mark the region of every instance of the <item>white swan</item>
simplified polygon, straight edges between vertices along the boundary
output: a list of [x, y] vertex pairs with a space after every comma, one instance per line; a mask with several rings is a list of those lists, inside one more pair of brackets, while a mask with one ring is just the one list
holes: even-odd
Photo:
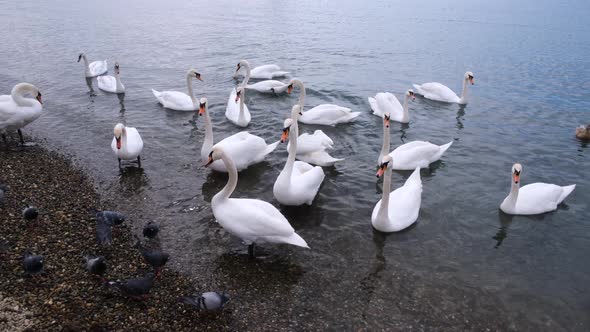
[[118, 158], [119, 166], [121, 168], [121, 160], [137, 160], [139, 166], [141, 167], [141, 161], [140, 157], [143, 147], [143, 142], [141, 137], [136, 128], [132, 127], [127, 127], [120, 123], [118, 123], [114, 128], [114, 135], [111, 146], [112, 150]]
[[[273, 187], [273, 192], [276, 199], [282, 204], [296, 206], [304, 204], [311, 205], [325, 176], [321, 167], [317, 166], [314, 167], [307, 163], [295, 160], [298, 136], [298, 129], [297, 118], [300, 114], [300, 105], [295, 105], [292, 109], [291, 118], [285, 120], [281, 141], [284, 142], [289, 138], [290, 143], [287, 161], [283, 169], [279, 175]], [[292, 130], [292, 135], [289, 134]]]
[[377, 93], [375, 98], [367, 97], [374, 114], [383, 118], [385, 113], [389, 114], [391, 120], [402, 123], [409, 123], [408, 102], [409, 98], [416, 99], [413, 90], [409, 90], [405, 93], [403, 107], [399, 102], [395, 95], [388, 93]]
[[106, 73], [108, 69], [106, 60], [100, 61], [96, 61], [89, 63], [84, 52], [80, 52], [77, 62], [84, 60], [85, 68], [85, 76], [88, 77], [94, 77]]
[[389, 117], [387, 113], [385, 113], [383, 123], [383, 142], [381, 151], [378, 160], [378, 165], [380, 165], [382, 158], [386, 155], [392, 156], [393, 161], [389, 167], [396, 170], [412, 170], [417, 167], [421, 168], [425, 168], [429, 167], [429, 164], [439, 160], [448, 148], [452, 145], [452, 141], [444, 145], [439, 146], [426, 141], [414, 141], [404, 144], [389, 152], [390, 146]]
[[114, 69], [115, 71], [115, 76], [105, 75], [97, 77], [98, 85], [99, 89], [107, 92], [118, 93], [125, 93], [125, 88], [120, 79], [120, 68], [118, 63], [115, 63]]
[[236, 73], [242, 69], [240, 68], [245, 68], [246, 72], [246, 76], [240, 85], [232, 90], [227, 103], [225, 115], [231, 122], [241, 127], [246, 127], [251, 120], [251, 115], [245, 103], [245, 94], [246, 92], [245, 88], [250, 78], [250, 66], [246, 60], [241, 60], [237, 66]]
[[284, 92], [288, 90], [289, 85], [280, 81], [274, 80], [265, 80], [252, 84], [247, 84], [245, 88], [257, 91], [262, 93], [266, 93], [279, 94]]
[[464, 76], [462, 92], [461, 97], [457, 96], [451, 89], [444, 85], [440, 83], [432, 82], [434, 83], [426, 83], [421, 85], [413, 84], [414, 88], [415, 88], [417, 93], [423, 96], [428, 99], [444, 102], [450, 103], [467, 104], [467, 97], [468, 83], [474, 84], [474, 76], [472, 72], [467, 71]]
[[[245, 169], [251, 165], [261, 162], [267, 155], [275, 150], [280, 141], [267, 145], [265, 141], [261, 137], [253, 135], [243, 131], [228, 137], [215, 144], [215, 146], [221, 146], [228, 155], [234, 162], [238, 171]], [[208, 103], [206, 98], [201, 98], [199, 115], [204, 116], [205, 126], [205, 137], [201, 151], [201, 158], [205, 163], [208, 159], [209, 154], [214, 146], [213, 131], [211, 120], [208, 111]], [[214, 170], [220, 172], [227, 172], [226, 166], [221, 160], [217, 160], [209, 166]]]
[[379, 231], [384, 232], [397, 232], [407, 228], [417, 220], [421, 204], [422, 183], [420, 176], [420, 170], [418, 166], [407, 180], [403, 186], [390, 193], [392, 171], [390, 165], [393, 162], [391, 156], [386, 155], [383, 159], [377, 174], [378, 177], [385, 173], [383, 184], [383, 194], [382, 198], [375, 206], [372, 213], [371, 220], [373, 227]]
[[[312, 135], [305, 133], [298, 137], [297, 151], [296, 158], [311, 164], [321, 166], [332, 166], [337, 162], [345, 160], [343, 159], [335, 159], [324, 150], [332, 148], [334, 143], [332, 139], [325, 134], [322, 130], [316, 130]], [[289, 85], [293, 86], [289, 89], [289, 93], [293, 88], [292, 87], [296, 86], [300, 88], [299, 105], [302, 110], [305, 100], [305, 88], [302, 82], [298, 79], [292, 79]]]
[[176, 91], [164, 91], [160, 92], [156, 90], [152, 89], [153, 94], [164, 107], [170, 109], [180, 111], [193, 111], [197, 110], [199, 106], [193, 92], [192, 81], [193, 77], [201, 81], [203, 81], [200, 74], [194, 69], [190, 69], [186, 75], [186, 79], [188, 91], [188, 94]]
[[512, 173], [511, 190], [509, 194], [500, 205], [500, 209], [507, 214], [516, 215], [530, 215], [539, 214], [551, 211], [556, 210], [558, 205], [563, 202], [566, 197], [572, 193], [576, 185], [562, 186], [544, 183], [535, 183], [524, 186], [520, 189], [520, 176], [522, 171], [522, 167], [519, 163], [512, 165]]
[[302, 247], [309, 248], [305, 240], [298, 235], [285, 217], [272, 205], [267, 202], [258, 199], [230, 198], [237, 184], [238, 176], [235, 164], [222, 147], [216, 146], [210, 151], [208, 165], [221, 158], [229, 172], [229, 180], [223, 189], [212, 198], [211, 205], [213, 213], [218, 223], [228, 232], [242, 239], [249, 247], [250, 256], [254, 254], [254, 244], [266, 242], [271, 243], [284, 243]]
[[[36, 86], [28, 83], [19, 83], [14, 86], [10, 95], [0, 95], [0, 132], [6, 144], [6, 132], [16, 130], [19, 135], [21, 143], [24, 145], [24, 139], [22, 135], [21, 128], [34, 121], [41, 116], [43, 108], [41, 94]], [[34, 98], [28, 98], [24, 95], [30, 95]]]
[[362, 113], [358, 112], [352, 112], [350, 108], [348, 108], [332, 104], [321, 104], [303, 113], [303, 114], [299, 119], [300, 122], [307, 124], [329, 125], [333, 126], [342, 123], [346, 123], [352, 121]]
[[274, 64], [270, 64], [258, 66], [250, 70], [250, 64], [245, 60], [241, 60], [237, 67], [236, 71], [233, 77], [235, 78], [242, 73], [239, 72], [241, 67], [247, 64], [248, 68], [250, 72], [250, 78], [257, 79], [267, 79], [269, 80], [275, 77], [281, 77], [286, 76], [290, 72], [282, 71], [278, 65]]

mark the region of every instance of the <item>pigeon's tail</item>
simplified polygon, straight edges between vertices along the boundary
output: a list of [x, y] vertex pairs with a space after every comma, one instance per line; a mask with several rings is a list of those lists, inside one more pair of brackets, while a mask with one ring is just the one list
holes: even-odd
[[178, 297], [178, 302], [193, 306], [197, 308], [200, 308], [199, 298], [192, 297], [188, 296], [180, 296], [182, 297]]

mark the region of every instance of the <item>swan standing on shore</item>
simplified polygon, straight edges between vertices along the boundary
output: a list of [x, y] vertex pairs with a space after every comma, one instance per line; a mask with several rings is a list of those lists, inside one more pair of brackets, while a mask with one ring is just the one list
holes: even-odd
[[138, 166], [141, 167], [141, 161], [140, 157], [143, 147], [143, 141], [135, 127], [127, 127], [120, 123], [118, 123], [114, 128], [114, 136], [112, 142], [111, 147], [118, 159], [119, 167], [121, 167], [121, 160], [137, 160]]
[[[336, 159], [329, 155], [325, 150], [327, 149], [331, 149], [334, 143], [332, 139], [325, 134], [322, 130], [316, 130], [312, 135], [305, 133], [299, 136], [297, 140], [298, 141], [296, 158], [311, 164], [321, 166], [332, 166], [337, 162], [345, 160], [343, 159]], [[293, 87], [296, 86], [300, 89], [300, 94], [298, 104], [303, 111], [305, 98], [305, 88], [302, 82], [298, 79], [292, 79], [289, 85]]]
[[426, 83], [421, 85], [413, 84], [414, 88], [415, 88], [417, 93], [421, 95], [425, 98], [437, 101], [445, 102], [450, 103], [467, 104], [467, 94], [469, 82], [472, 86], [474, 83], [474, 76], [472, 72], [469, 71], [465, 73], [463, 81], [463, 87], [461, 97], [457, 96], [451, 89], [444, 85], [440, 83], [432, 82], [434, 83]]
[[238, 64], [234, 76], [244, 67], [246, 71], [246, 75], [241, 84], [237, 87], [232, 89], [228, 101], [225, 114], [229, 121], [241, 127], [246, 127], [251, 120], [251, 115], [245, 103], [245, 95], [246, 91], [245, 88], [250, 78], [250, 66], [246, 60], [241, 60]]
[[397, 232], [407, 228], [415, 222], [419, 214], [421, 203], [422, 184], [420, 176], [420, 170], [418, 166], [407, 180], [403, 186], [390, 193], [392, 170], [391, 166], [392, 162], [391, 156], [387, 155], [383, 157], [381, 164], [377, 173], [377, 178], [385, 174], [383, 182], [383, 193], [382, 198], [375, 206], [372, 213], [371, 220], [373, 227], [379, 231], [384, 232]]
[[[280, 141], [267, 145], [265, 141], [261, 137], [253, 135], [243, 131], [228, 137], [215, 144], [215, 146], [221, 146], [230, 158], [234, 161], [237, 171], [245, 169], [251, 165], [261, 162], [267, 155], [275, 150]], [[208, 161], [209, 154], [213, 147], [213, 129], [210, 117], [208, 111], [208, 102], [206, 98], [200, 98], [200, 106], [199, 115], [204, 117], [205, 125], [205, 137], [201, 151], [201, 157], [204, 162]], [[227, 172], [226, 166], [220, 159], [209, 165], [213, 170], [219, 172]]]
[[120, 94], [125, 92], [125, 88], [120, 79], [120, 68], [118, 63], [115, 63], [114, 69], [115, 71], [115, 76], [105, 75], [97, 77], [98, 85], [99, 89], [108, 92]]
[[[24, 145], [24, 139], [21, 130], [21, 128], [34, 121], [41, 116], [43, 108], [41, 94], [36, 86], [28, 83], [19, 83], [14, 86], [10, 95], [0, 95], [0, 132], [5, 143], [7, 143], [6, 132], [16, 130], [20, 138], [20, 142]], [[24, 97], [30, 94], [33, 98]]]
[[429, 167], [429, 164], [439, 160], [448, 148], [452, 145], [452, 141], [444, 145], [439, 146], [426, 141], [414, 141], [404, 144], [389, 152], [390, 146], [390, 122], [388, 114], [385, 112], [383, 122], [383, 142], [381, 151], [378, 160], [378, 165], [381, 165], [382, 160], [385, 155], [389, 155], [393, 160], [389, 168], [397, 170], [412, 170], [417, 167], [421, 168], [425, 168]]
[[377, 93], [375, 97], [367, 97], [374, 114], [383, 118], [385, 113], [389, 114], [390, 120], [402, 123], [409, 123], [408, 102], [409, 98], [416, 99], [413, 90], [407, 90], [404, 96], [404, 102], [402, 106], [396, 97], [390, 93]]
[[85, 68], [85, 76], [89, 78], [101, 75], [107, 72], [108, 69], [106, 60], [100, 61], [96, 61], [89, 63], [84, 52], [80, 52], [77, 62], [84, 60]]
[[535, 183], [524, 186], [520, 189], [520, 177], [522, 170], [522, 165], [517, 163], [512, 166], [512, 173], [511, 190], [509, 194], [500, 205], [500, 209], [507, 214], [516, 215], [534, 215], [556, 210], [558, 205], [563, 202], [565, 198], [572, 193], [576, 185], [562, 186], [544, 183]]
[[190, 69], [186, 75], [186, 80], [187, 84], [188, 94], [176, 91], [164, 91], [160, 92], [156, 90], [152, 89], [152, 92], [159, 102], [161, 104], [166, 108], [179, 111], [193, 111], [197, 110], [199, 106], [197, 101], [194, 96], [192, 84], [192, 77], [202, 81], [201, 74], [194, 69]]
[[211, 199], [211, 208], [218, 223], [228, 232], [242, 239], [248, 246], [249, 255], [254, 257], [254, 249], [255, 243], [284, 243], [302, 247], [309, 248], [305, 240], [298, 235], [285, 217], [272, 205], [267, 202], [258, 199], [230, 198], [237, 185], [238, 175], [235, 164], [221, 146], [214, 146], [209, 155], [207, 166], [218, 160], [222, 160], [229, 174], [229, 180], [223, 189]]
[[[291, 114], [291, 118], [285, 120], [281, 142], [285, 142], [288, 138], [290, 143], [288, 148], [289, 152], [286, 164], [275, 182], [273, 189], [273, 193], [279, 204], [297, 206], [304, 204], [311, 205], [322, 183], [325, 176], [321, 167], [311, 165], [301, 161], [295, 161], [298, 136], [298, 128], [297, 119], [300, 114], [300, 105], [294, 105]], [[292, 130], [292, 135], [289, 134]]]

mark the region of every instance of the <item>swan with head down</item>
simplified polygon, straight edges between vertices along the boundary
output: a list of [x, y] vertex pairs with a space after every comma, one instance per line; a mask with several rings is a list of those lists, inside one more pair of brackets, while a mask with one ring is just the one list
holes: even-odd
[[80, 52], [77, 62], [79, 62], [83, 60], [85, 67], [85, 76], [89, 78], [101, 75], [107, 72], [108, 68], [106, 60], [100, 61], [96, 61], [89, 63], [84, 52]]
[[0, 132], [5, 143], [7, 142], [6, 137], [6, 132], [16, 130], [19, 135], [21, 144], [25, 145], [21, 129], [41, 116], [43, 108], [41, 93], [37, 87], [28, 83], [19, 83], [14, 86], [10, 95], [0, 95]]

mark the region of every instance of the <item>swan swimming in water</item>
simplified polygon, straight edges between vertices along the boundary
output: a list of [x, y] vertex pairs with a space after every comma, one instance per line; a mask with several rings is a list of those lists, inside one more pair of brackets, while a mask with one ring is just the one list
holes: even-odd
[[254, 257], [254, 243], [284, 243], [306, 248], [309, 248], [305, 240], [298, 235], [285, 217], [272, 205], [262, 200], [241, 198], [229, 198], [237, 186], [238, 175], [236, 167], [230, 156], [219, 146], [214, 146], [208, 157], [208, 165], [218, 160], [222, 160], [229, 174], [229, 180], [223, 189], [211, 199], [211, 208], [218, 223], [227, 231], [233, 235], [238, 237], [249, 246], [248, 251], [250, 255]]
[[107, 92], [116, 93], [125, 93], [125, 88], [120, 79], [120, 68], [118, 63], [115, 63], [114, 69], [115, 71], [115, 76], [106, 75], [98, 76], [97, 79], [99, 89]]
[[410, 98], [414, 101], [415, 97], [413, 90], [407, 90], [404, 96], [404, 102], [402, 106], [396, 97], [390, 93], [377, 93], [375, 97], [369, 97], [368, 100], [373, 111], [373, 114], [383, 118], [386, 113], [389, 115], [390, 120], [402, 123], [409, 123], [408, 101]]
[[[42, 95], [37, 87], [28, 83], [19, 83], [14, 86], [10, 95], [0, 95], [0, 132], [5, 143], [7, 143], [6, 132], [17, 130], [22, 145], [25, 144], [21, 129], [41, 116], [43, 108], [42, 99]], [[27, 95], [31, 96], [34, 98], [24, 97]]]
[[84, 52], [80, 52], [77, 62], [84, 61], [85, 69], [85, 76], [89, 78], [101, 75], [107, 72], [108, 68], [106, 60], [100, 61], [96, 61], [89, 63]]
[[460, 97], [455, 94], [451, 89], [444, 85], [440, 83], [435, 82], [431, 83], [427, 83], [420, 85], [415, 84], [413, 85], [416, 90], [416, 93], [421, 95], [425, 98], [437, 101], [445, 102], [450, 103], [467, 104], [467, 93], [469, 84], [474, 85], [475, 81], [473, 72], [467, 71], [464, 76], [462, 93]]
[[164, 91], [160, 92], [156, 90], [152, 89], [152, 92], [159, 102], [161, 104], [166, 108], [179, 111], [194, 111], [198, 109], [199, 105], [194, 95], [193, 91], [192, 82], [192, 78], [196, 78], [197, 80], [202, 81], [201, 74], [194, 69], [189, 69], [186, 75], [186, 80], [187, 84], [188, 94], [176, 91]]

